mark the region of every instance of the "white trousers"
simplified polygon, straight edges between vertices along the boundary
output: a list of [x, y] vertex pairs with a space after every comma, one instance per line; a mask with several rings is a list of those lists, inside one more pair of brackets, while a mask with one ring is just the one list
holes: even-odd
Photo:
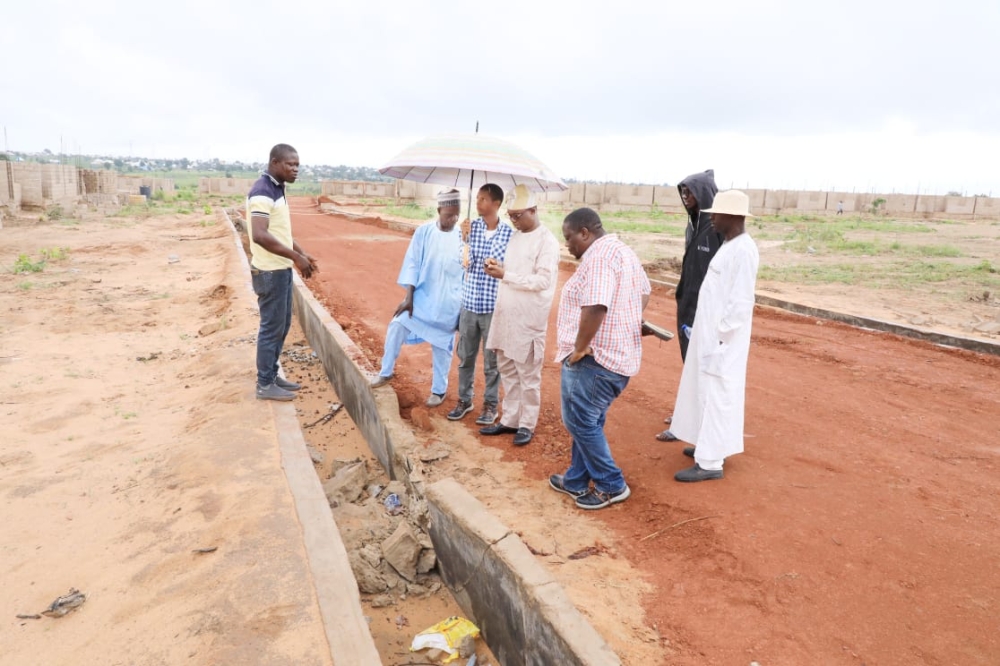
[[530, 358], [524, 362], [517, 362], [506, 356], [500, 349], [496, 350], [498, 367], [504, 392], [500, 424], [515, 428], [526, 428], [534, 432], [540, 412], [540, 393], [542, 377], [542, 369], [544, 358]]

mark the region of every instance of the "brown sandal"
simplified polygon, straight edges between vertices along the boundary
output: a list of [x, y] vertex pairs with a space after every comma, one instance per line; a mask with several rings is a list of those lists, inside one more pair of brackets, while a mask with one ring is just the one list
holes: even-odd
[[678, 438], [668, 429], [656, 435], [655, 438], [657, 441], [666, 442], [678, 441]]

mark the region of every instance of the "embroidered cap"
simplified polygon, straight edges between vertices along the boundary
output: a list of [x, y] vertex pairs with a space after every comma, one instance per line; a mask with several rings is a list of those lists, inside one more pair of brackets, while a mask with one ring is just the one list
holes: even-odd
[[452, 189], [452, 190], [440, 192], [437, 196], [437, 201], [438, 207], [449, 207], [451, 206], [460, 207], [460, 192], [456, 189]]

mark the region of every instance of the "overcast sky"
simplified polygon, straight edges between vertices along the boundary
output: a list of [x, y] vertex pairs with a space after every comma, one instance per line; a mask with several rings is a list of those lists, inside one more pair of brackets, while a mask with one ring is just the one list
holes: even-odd
[[564, 177], [673, 183], [693, 172], [714, 167], [720, 186], [938, 192], [1000, 192], [1000, 0], [848, 0], [835, 3], [779, 0], [696, 2], [640, 1], [364, 2], [175, 1], [162, 3], [36, 0], [6, 4], [0, 14], [0, 117], [11, 150], [71, 152], [262, 161], [273, 143], [290, 142], [298, 148], [303, 162], [379, 166], [416, 138], [439, 132], [480, 130], [521, 144]]

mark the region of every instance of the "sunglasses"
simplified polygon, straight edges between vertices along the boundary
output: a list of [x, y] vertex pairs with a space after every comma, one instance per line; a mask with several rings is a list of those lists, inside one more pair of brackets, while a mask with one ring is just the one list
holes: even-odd
[[508, 217], [512, 222], [516, 222], [519, 218], [529, 211], [534, 210], [533, 208], [529, 208], [513, 214], [508, 211]]

